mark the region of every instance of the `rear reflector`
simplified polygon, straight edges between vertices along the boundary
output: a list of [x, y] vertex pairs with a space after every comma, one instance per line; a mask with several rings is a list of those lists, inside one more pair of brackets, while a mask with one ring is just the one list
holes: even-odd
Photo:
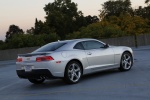
[[46, 56], [42, 57], [37, 57], [36, 60], [38, 62], [44, 61], [48, 61], [55, 60], [50, 56]]
[[17, 58], [17, 62], [22, 62], [23, 61], [22, 58]]

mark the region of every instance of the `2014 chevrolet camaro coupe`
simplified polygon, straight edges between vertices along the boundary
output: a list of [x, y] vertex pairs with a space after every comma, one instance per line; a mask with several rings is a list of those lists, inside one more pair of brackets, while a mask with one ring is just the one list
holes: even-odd
[[123, 46], [110, 46], [98, 40], [94, 39], [75, 39], [73, 40], [69, 40], [53, 42], [43, 46], [40, 48], [36, 50], [31, 53], [25, 54], [19, 54], [17, 59], [16, 66], [17, 64], [16, 69], [17, 75], [21, 78], [28, 79], [31, 83], [38, 84], [43, 83], [45, 79], [60, 78], [64, 80], [65, 82], [73, 84], [79, 82], [79, 79], [80, 81], [82, 75], [110, 69], [115, 69], [117, 68], [122, 71], [126, 71], [130, 70], [133, 64], [133, 52], [131, 48]]

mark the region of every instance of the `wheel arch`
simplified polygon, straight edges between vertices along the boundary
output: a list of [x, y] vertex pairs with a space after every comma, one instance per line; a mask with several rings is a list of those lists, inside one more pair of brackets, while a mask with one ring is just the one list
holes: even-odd
[[133, 54], [128, 50], [126, 50], [122, 53], [121, 58], [123, 54], [127, 52], [128, 53], [132, 56], [132, 61], [134, 59], [133, 56]]
[[64, 73], [65, 73], [67, 65], [71, 62], [74, 61], [78, 62], [81, 66], [82, 73], [83, 75], [83, 65], [79, 59], [72, 59], [69, 61], [68, 62], [65, 67]]

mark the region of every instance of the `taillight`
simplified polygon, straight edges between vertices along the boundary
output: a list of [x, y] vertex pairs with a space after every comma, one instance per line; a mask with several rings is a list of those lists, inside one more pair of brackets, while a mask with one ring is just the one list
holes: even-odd
[[22, 58], [17, 58], [17, 62], [22, 62], [23, 61]]
[[55, 60], [50, 56], [46, 56], [42, 57], [37, 57], [36, 60], [38, 62], [44, 61], [48, 61]]

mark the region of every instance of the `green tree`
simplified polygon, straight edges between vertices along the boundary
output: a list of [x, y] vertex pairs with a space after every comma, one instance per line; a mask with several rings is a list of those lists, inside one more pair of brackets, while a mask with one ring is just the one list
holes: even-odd
[[18, 28], [20, 27], [15, 25], [11, 25], [10, 24], [9, 29], [6, 34], [6, 40], [4, 41], [8, 42], [14, 35], [20, 34], [23, 34], [24, 33], [22, 29]]
[[108, 18], [110, 16], [118, 16], [122, 13], [128, 13], [132, 14], [133, 12], [131, 5], [131, 1], [129, 0], [119, 0], [113, 1], [115, 0], [108, 0], [110, 1], [106, 1], [103, 5], [102, 3], [102, 10], [100, 10], [100, 15], [99, 15], [101, 20], [104, 18]]
[[5, 48], [6, 44], [4, 41], [0, 40], [0, 50], [3, 50]]
[[0, 41], [0, 50], [3, 49], [4, 42], [1, 40]]
[[34, 35], [43, 34], [45, 34], [41, 32], [45, 26], [43, 22], [40, 20], [38, 21], [36, 17], [35, 23], [34, 34]]
[[83, 21], [83, 22], [85, 21], [81, 20], [83, 17], [83, 15], [81, 11], [78, 11], [77, 4], [76, 4], [70, 0], [56, 0], [52, 3], [47, 4], [44, 8], [45, 11], [47, 16], [45, 17], [46, 19], [46, 23], [48, 26], [49, 27], [55, 30], [56, 33], [63, 39], [64, 39], [66, 34], [71, 33], [74, 31], [76, 31], [82, 26], [82, 22], [79, 23], [79, 21]]
[[38, 20], [36, 17], [35, 22], [35, 24], [33, 28], [32, 26], [30, 30], [29, 28], [27, 31], [27, 33], [36, 35], [43, 34], [50, 34], [55, 32], [55, 30], [48, 26], [49, 25], [45, 22], [40, 21], [42, 20]]
[[145, 2], [148, 6], [150, 1], [150, 0], [145, 0]]
[[82, 27], [79, 31], [75, 32], [74, 33], [67, 36], [67, 37], [71, 39], [74, 38], [98, 38], [96, 39], [105, 38], [109, 38], [125, 36], [130, 35], [137, 36], [135, 35], [147, 33], [150, 31], [150, 29], [148, 24], [149, 22], [150, 21], [139, 16], [132, 16], [128, 13], [121, 13], [118, 17], [116, 16], [110, 16], [106, 19], [103, 19], [102, 21], [88, 25], [87, 27]]
[[26, 33], [29, 34], [34, 34], [34, 29], [35, 31], [34, 27], [31, 27], [31, 29], [27, 29]]
[[85, 17], [86, 22], [86, 26], [87, 25], [94, 23], [99, 22], [99, 20], [97, 16], [93, 16], [89, 15]]
[[[145, 7], [139, 6], [139, 8], [134, 10], [134, 12], [135, 16], [139, 16], [145, 18], [145, 19], [149, 19], [150, 21], [150, 3], [149, 5], [150, 0], [145, 0], [145, 4], [147, 4], [147, 6]], [[150, 23], [149, 24], [150, 26]]]
[[150, 5], [146, 7], [139, 6], [139, 8], [137, 10], [136, 8], [134, 12], [136, 16], [140, 16], [146, 19], [146, 18], [150, 20]]
[[75, 32], [72, 34], [67, 35], [67, 38], [71, 39], [76, 38], [94, 38], [98, 39], [107, 38], [119, 37], [127, 35], [126, 34], [126, 32], [121, 30], [120, 27], [116, 26], [118, 25], [112, 24], [109, 22], [105, 20], [103, 20], [103, 21], [91, 24], [86, 27], [82, 27], [79, 31]]
[[148, 22], [149, 22], [148, 20], [143, 18], [139, 16], [131, 16], [130, 14], [126, 13], [127, 14], [121, 13], [119, 17], [115, 16], [111, 16], [106, 20], [112, 24], [117, 25], [119, 28], [120, 26], [120, 29], [128, 33], [127, 34], [127, 35], [131, 35], [138, 34], [147, 33], [149, 30], [148, 26], [149, 28]]
[[4, 43], [1, 39], [0, 41], [0, 45]]
[[51, 34], [41, 34], [37, 35], [29, 34], [17, 34], [12, 37], [6, 45], [7, 45], [4, 49], [20, 48], [26, 47], [30, 47], [41, 46], [50, 42], [57, 41], [59, 38], [57, 34], [53, 33]]

